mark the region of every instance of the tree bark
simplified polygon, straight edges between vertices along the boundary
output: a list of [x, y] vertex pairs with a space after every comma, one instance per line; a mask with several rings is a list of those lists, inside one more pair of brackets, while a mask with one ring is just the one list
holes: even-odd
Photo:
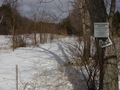
[[[104, 72], [105, 70], [104, 77], [104, 89], [102, 90], [118, 90], [118, 71], [117, 62], [118, 64], [116, 53], [115, 47], [114, 42], [113, 45], [110, 46], [106, 48], [105, 54], [106, 52], [105, 58], [108, 58], [105, 62], [104, 70], [105, 68]], [[113, 27], [112, 24], [115, 11], [116, 5], [116, 0], [112, 0], [111, 2], [111, 6], [108, 20], [109, 23], [110, 35], [111, 38], [113, 42], [114, 40], [113, 39], [112, 33], [113, 31]]]
[[89, 59], [90, 55], [90, 46], [91, 40], [90, 42], [91, 36], [91, 20], [89, 12], [87, 9], [87, 7], [85, 1], [83, 0], [84, 1], [80, 1], [80, 6], [79, 4], [81, 18], [82, 20], [81, 19], [82, 23], [83, 30], [84, 44], [84, 57], [87, 61]]
[[114, 45], [111, 46], [106, 48], [106, 57], [110, 59], [108, 59], [106, 60], [104, 66], [104, 85], [103, 83], [104, 87], [103, 85], [103, 90], [118, 90], [118, 74], [117, 59]]

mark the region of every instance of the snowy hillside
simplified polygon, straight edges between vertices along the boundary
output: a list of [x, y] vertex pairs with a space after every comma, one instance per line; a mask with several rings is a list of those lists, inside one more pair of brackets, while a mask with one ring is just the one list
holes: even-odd
[[[8, 38], [4, 36], [0, 36], [0, 59], [0, 90], [16, 90], [16, 83], [15, 70], [15, 66], [18, 65], [19, 71], [19, 90], [72, 90], [76, 88], [76, 90], [81, 90], [78, 88], [82, 88], [84, 86], [81, 80], [81, 83], [78, 83], [79, 79], [78, 81], [74, 79], [74, 80], [71, 78], [69, 77], [72, 76], [72, 72], [71, 71], [73, 71], [75, 72], [74, 68], [66, 67], [65, 69], [64, 64], [65, 62], [69, 61], [69, 57], [62, 42], [66, 41], [70, 41], [71, 42], [73, 38], [67, 38], [62, 40], [56, 40], [51, 43], [41, 44], [37, 47], [33, 47], [19, 48], [14, 51], [13, 52], [10, 48], [11, 44]], [[82, 77], [80, 77], [81, 79], [82, 81]], [[69, 73], [71, 72], [71, 74]]]

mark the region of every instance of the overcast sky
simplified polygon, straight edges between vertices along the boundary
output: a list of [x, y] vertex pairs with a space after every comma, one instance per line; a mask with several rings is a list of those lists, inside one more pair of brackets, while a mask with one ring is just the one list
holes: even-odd
[[[31, 17], [32, 14], [39, 11], [38, 10], [39, 7], [39, 10], [49, 12], [47, 13], [52, 13], [56, 15], [56, 16], [60, 18], [64, 18], [67, 17], [68, 13], [69, 12], [64, 12], [70, 10], [71, 8], [70, 2], [69, 4], [68, 2], [69, 0], [55, 0], [52, 2], [48, 3], [44, 3], [40, 4], [39, 1], [40, 0], [22, 0], [22, 2], [20, 2], [21, 6], [21, 13], [24, 17], [25, 16]], [[119, 4], [117, 1], [117, 9], [118, 7], [120, 12], [120, 1], [120, 0], [116, 0], [119, 1]], [[45, 1], [52, 1], [50, 0], [42, 0]], [[1, 1], [0, 3], [1, 5]], [[73, 0], [70, 0], [71, 1]], [[63, 12], [65, 13], [62, 13]]]
[[[28, 16], [29, 16], [31, 11], [35, 10], [36, 7], [36, 9], [39, 8], [42, 10], [46, 11], [47, 12], [51, 12], [55, 14], [57, 15], [55, 16], [60, 16], [58, 17], [63, 18], [67, 16], [68, 12], [64, 13], [61, 14], [61, 11], [59, 10], [66, 11], [70, 10], [70, 2], [68, 5], [68, 1], [70, 0], [54, 0], [54, 1], [50, 3], [46, 3], [42, 4], [44, 3], [40, 4], [37, 2], [40, 0], [23, 0], [23, 7], [22, 5], [23, 10], [22, 14]], [[120, 1], [120, 0], [116, 0], [119, 1], [118, 3], [117, 1], [117, 9], [118, 7], [120, 12]], [[42, 0], [45, 1], [52, 1], [50, 0]], [[58, 9], [59, 6], [60, 9]]]
[[[31, 12], [37, 12], [38, 10], [38, 9], [42, 11], [46, 11], [47, 13], [51, 13], [55, 15], [60, 18], [63, 18], [67, 17], [68, 13], [69, 12], [65, 12], [69, 10], [70, 10], [71, 6], [69, 5], [71, 4], [67, 2], [70, 0], [54, 0], [53, 2], [47, 3], [43, 3], [41, 4], [40, 5], [39, 0], [23, 0], [22, 4], [21, 2], [21, 7], [22, 11], [21, 9], [22, 15], [29, 16], [30, 17], [31, 16]], [[52, 1], [50, 0], [43, 0], [46, 1]]]

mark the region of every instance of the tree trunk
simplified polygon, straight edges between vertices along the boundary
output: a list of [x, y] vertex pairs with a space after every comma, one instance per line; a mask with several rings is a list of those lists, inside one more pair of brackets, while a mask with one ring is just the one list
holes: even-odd
[[[103, 80], [103, 90], [118, 90], [118, 73], [117, 60], [115, 48], [115, 45], [114, 44], [108, 47], [106, 47], [105, 52], [104, 59], [105, 57], [103, 72], [104, 70], [103, 77], [104, 75]], [[104, 0], [85, 0], [87, 5], [87, 8], [89, 12], [92, 22], [92, 27], [94, 23], [97, 22], [104, 22], [108, 19], [105, 18], [107, 17], [104, 3]], [[112, 25], [114, 13], [115, 12], [116, 0], [111, 0], [111, 6], [109, 16], [108, 23], [109, 21], [110, 31], [110, 37], [112, 40], [113, 35], [112, 37], [113, 28]]]
[[1, 24], [4, 18], [4, 15], [1, 15], [0, 24]]
[[37, 43], [36, 36], [36, 31], [34, 31], [34, 43], [35, 47]]
[[91, 34], [91, 22], [89, 13], [87, 9], [87, 7], [85, 3], [85, 1], [81, 1], [80, 4], [79, 9], [80, 7], [80, 13], [82, 21], [83, 30], [84, 44], [84, 57], [87, 61], [89, 59], [90, 55], [90, 40], [91, 36], [90, 38]]
[[[106, 59], [104, 69], [105, 69], [104, 72], [105, 70], [104, 77], [104, 89], [102, 90], [118, 90], [118, 71], [117, 62], [118, 64], [117, 59], [116, 52], [114, 43], [112, 43], [114, 44], [109, 47], [107, 47], [105, 53], [107, 54], [105, 55]], [[112, 32], [113, 28], [112, 25], [114, 13], [115, 13], [116, 0], [112, 0], [111, 3], [110, 13], [108, 21], [109, 22], [110, 34], [111, 40], [113, 38], [112, 34], [113, 30]], [[113, 39], [112, 41], [114, 41]]]
[[118, 70], [117, 63], [117, 59], [115, 51], [115, 49], [114, 45], [111, 46], [106, 48], [106, 58], [109, 58], [105, 61], [104, 68], [104, 85], [103, 83], [104, 87], [103, 85], [103, 90], [118, 90]]
[[43, 35], [44, 35], [43, 29], [44, 31], [43, 25], [44, 25], [41, 21], [40, 26], [40, 43], [43, 44], [44, 39]]
[[42, 45], [43, 41], [42, 34], [40, 30], [40, 42]]

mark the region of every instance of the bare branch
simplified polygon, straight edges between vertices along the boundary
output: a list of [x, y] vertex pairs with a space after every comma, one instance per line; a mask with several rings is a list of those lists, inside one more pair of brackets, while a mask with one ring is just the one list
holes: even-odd
[[53, 0], [38, 0], [38, 3], [41, 3], [39, 4], [44, 3], [49, 3], [55, 1]]

